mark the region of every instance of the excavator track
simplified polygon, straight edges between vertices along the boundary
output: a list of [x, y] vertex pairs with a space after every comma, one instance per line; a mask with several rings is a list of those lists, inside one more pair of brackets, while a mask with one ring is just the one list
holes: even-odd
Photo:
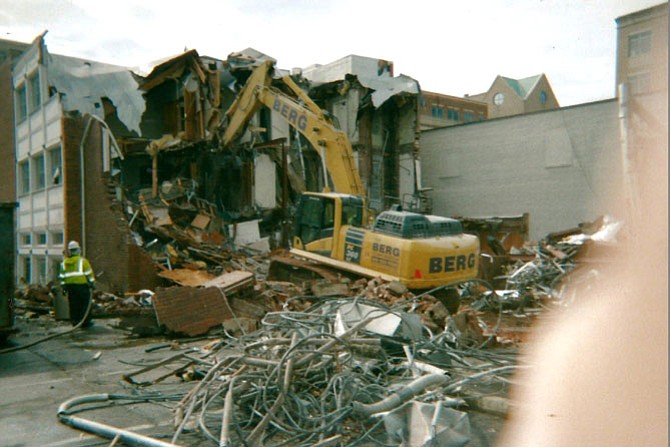
[[323, 266], [313, 261], [298, 258], [288, 255], [279, 254], [271, 257], [268, 275], [268, 280], [273, 281], [279, 281], [298, 282], [323, 279], [332, 282], [336, 282], [342, 280], [342, 275], [340, 271]]

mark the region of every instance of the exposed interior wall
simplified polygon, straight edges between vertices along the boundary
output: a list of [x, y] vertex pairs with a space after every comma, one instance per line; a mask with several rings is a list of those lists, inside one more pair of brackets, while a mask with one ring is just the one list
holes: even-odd
[[414, 161], [418, 154], [420, 143], [420, 135], [419, 126], [420, 115], [418, 101], [418, 97], [406, 97], [406, 100], [400, 108], [397, 121], [398, 137], [398, 166], [397, 173], [398, 195], [400, 199], [400, 204], [404, 205], [410, 197], [414, 195], [416, 191], [416, 177]]
[[254, 204], [261, 209], [269, 209], [277, 207], [276, 192], [277, 179], [276, 172], [276, 165], [268, 155], [264, 154], [259, 154], [254, 161]]
[[421, 147], [423, 179], [424, 186], [434, 188], [431, 193], [434, 215], [478, 217], [530, 214], [530, 237], [537, 240], [548, 233], [574, 227], [578, 223], [592, 220], [605, 213], [621, 218], [621, 158], [616, 101], [609, 100], [550, 111], [428, 131], [422, 134]]

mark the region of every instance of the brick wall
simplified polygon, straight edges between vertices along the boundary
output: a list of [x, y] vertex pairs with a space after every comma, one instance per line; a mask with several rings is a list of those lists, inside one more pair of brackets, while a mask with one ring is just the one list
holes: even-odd
[[187, 287], [174, 287], [163, 289], [159, 288], [153, 298], [153, 304], [159, 324], [165, 326], [169, 331], [193, 336], [202, 335], [215, 326], [220, 325], [224, 321], [233, 317], [226, 303], [225, 295], [216, 287], [203, 288]]
[[64, 196], [64, 217], [65, 241], [74, 240], [82, 241], [81, 224], [81, 189], [80, 162], [79, 147], [83, 130], [83, 121], [81, 118], [67, 117], [63, 117], [62, 122], [62, 138], [63, 150], [62, 157]]
[[16, 200], [15, 187], [15, 151], [13, 105], [13, 94], [11, 64], [11, 58], [7, 58], [4, 62], [0, 64], [0, 136], [0, 158], [3, 162], [0, 166], [0, 202], [13, 202]]
[[100, 123], [95, 120], [91, 122], [83, 143], [84, 163], [84, 212], [85, 238], [82, 238], [81, 200], [80, 149], [83, 134], [86, 130], [88, 117], [68, 116], [63, 119], [63, 159], [65, 195], [64, 199], [66, 240], [76, 239], [82, 243], [85, 253], [98, 277], [98, 283], [102, 289], [115, 293], [145, 289], [155, 289], [161, 282], [153, 262], [145, 252], [134, 244], [121, 205], [116, 200], [108, 177], [102, 173], [102, 128]]

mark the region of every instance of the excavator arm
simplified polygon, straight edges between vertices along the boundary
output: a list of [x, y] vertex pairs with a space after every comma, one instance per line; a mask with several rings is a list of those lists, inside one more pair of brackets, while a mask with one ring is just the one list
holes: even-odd
[[222, 137], [222, 144], [224, 148], [230, 145], [261, 106], [265, 105], [286, 120], [288, 124], [302, 134], [318, 152], [324, 165], [324, 170], [330, 175], [335, 191], [355, 195], [366, 195], [354, 160], [352, 147], [346, 135], [331, 124], [319, 107], [287, 76], [281, 79], [285, 85], [296, 95], [296, 99], [271, 86], [270, 70], [272, 66], [272, 61], [266, 61], [253, 71], [239, 95], [226, 113], [227, 125]]

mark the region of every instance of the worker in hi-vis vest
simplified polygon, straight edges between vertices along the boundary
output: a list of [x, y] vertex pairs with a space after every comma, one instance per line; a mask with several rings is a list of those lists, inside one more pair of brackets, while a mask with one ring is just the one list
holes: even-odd
[[[94, 287], [95, 279], [94, 273], [88, 260], [81, 255], [81, 250], [77, 241], [70, 241], [67, 247], [68, 255], [61, 264], [59, 276], [60, 284], [68, 295], [70, 318], [72, 325], [75, 326], [80, 323], [86, 314], [91, 298], [91, 290]], [[90, 311], [82, 327], [88, 327], [92, 325], [92, 318]]]

